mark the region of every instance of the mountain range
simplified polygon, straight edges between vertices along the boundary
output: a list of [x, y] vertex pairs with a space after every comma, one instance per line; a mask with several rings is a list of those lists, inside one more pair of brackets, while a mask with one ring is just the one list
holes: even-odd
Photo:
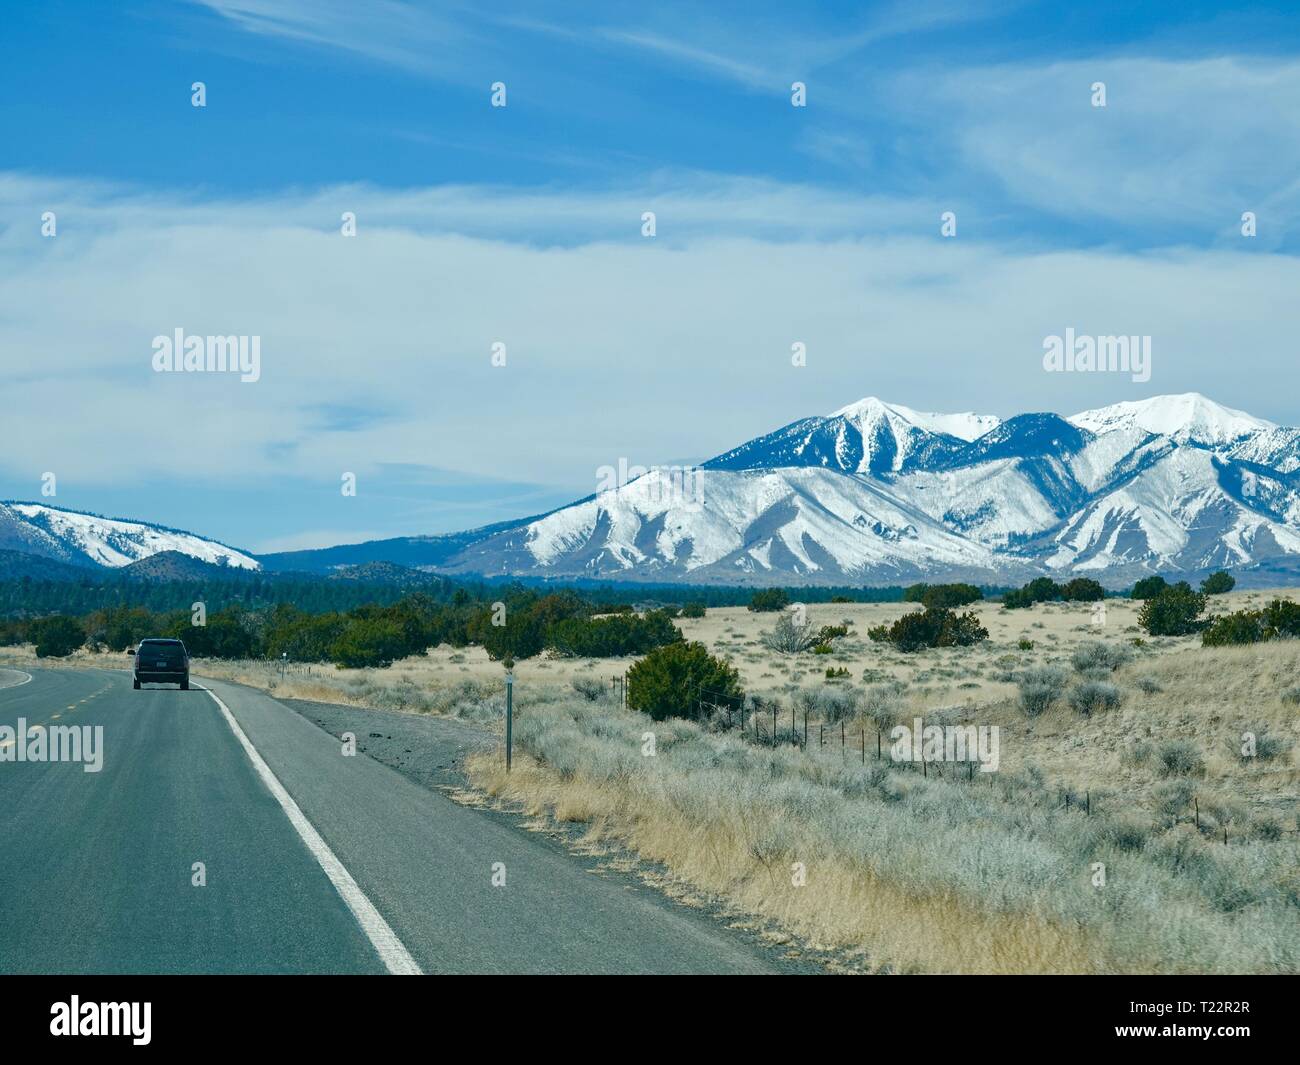
[[825, 416], [802, 418], [688, 469], [659, 468], [545, 514], [449, 535], [399, 538], [258, 557], [189, 533], [28, 503], [0, 503], [0, 547], [66, 563], [117, 568], [162, 551], [178, 552], [216, 566], [328, 572], [365, 563], [390, 563], [444, 574], [727, 584], [888, 584], [941, 578], [1010, 585], [1040, 575], [1087, 575], [1115, 587], [1151, 573], [1191, 577], [1226, 567], [1251, 584], [1285, 580], [1300, 574], [1300, 433], [1190, 393], [1126, 402], [1074, 414], [1026, 413], [1004, 420], [990, 414], [930, 414], [869, 397]]

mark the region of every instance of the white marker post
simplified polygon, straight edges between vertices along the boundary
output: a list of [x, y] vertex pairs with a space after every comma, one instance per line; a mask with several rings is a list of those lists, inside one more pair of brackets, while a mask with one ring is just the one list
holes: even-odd
[[506, 720], [505, 724], [506, 762], [507, 773], [511, 771], [512, 755], [512, 705], [513, 683], [512, 660], [506, 659]]

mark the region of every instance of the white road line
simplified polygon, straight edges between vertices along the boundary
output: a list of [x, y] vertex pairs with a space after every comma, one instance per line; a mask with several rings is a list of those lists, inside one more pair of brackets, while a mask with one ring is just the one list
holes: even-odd
[[26, 678], [13, 684], [0, 684], [0, 690], [22, 686], [32, 681], [34, 677], [24, 671], [5, 668], [0, 670], [1, 672], [18, 674]]
[[213, 698], [255, 768], [273, 795], [281, 805], [293, 826], [317, 860], [327, 876], [354, 915], [390, 973], [398, 975], [422, 975], [421, 969], [394, 932], [357, 884], [352, 876], [318, 833], [257, 751], [227, 706], [217, 694], [207, 687], [197, 686]]

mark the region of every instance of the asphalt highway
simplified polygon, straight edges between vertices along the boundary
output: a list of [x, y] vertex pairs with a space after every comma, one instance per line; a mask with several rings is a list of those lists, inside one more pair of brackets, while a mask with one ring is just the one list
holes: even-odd
[[[700, 915], [600, 876], [546, 842], [418, 783], [361, 753], [347, 758], [338, 739], [269, 696], [245, 687], [197, 678], [187, 693], [172, 686], [133, 690], [128, 672], [35, 668], [25, 673], [0, 670], [0, 896], [9, 912], [0, 925], [0, 973], [762, 973], [776, 971], [771, 954]], [[44, 759], [33, 735], [62, 728], [63, 755], [72, 751], [70, 725], [85, 740], [79, 761]], [[20, 745], [37, 760], [16, 760]]]

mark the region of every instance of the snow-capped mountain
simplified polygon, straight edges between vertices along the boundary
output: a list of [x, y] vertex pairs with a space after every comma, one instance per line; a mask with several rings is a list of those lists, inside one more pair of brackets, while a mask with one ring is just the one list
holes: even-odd
[[446, 574], [755, 584], [878, 583], [952, 579], [1005, 584], [1044, 574], [1063, 579], [1079, 573], [1118, 587], [1148, 573], [1194, 577], [1227, 566], [1246, 584], [1300, 577], [1300, 429], [1279, 426], [1192, 393], [1121, 403], [1067, 417], [1036, 411], [1001, 420], [993, 415], [925, 413], [870, 397], [826, 415], [802, 418], [685, 471], [660, 469], [546, 514], [439, 537], [411, 537], [266, 557], [262, 560], [193, 534], [25, 503], [0, 504], [0, 548], [76, 564], [120, 567], [164, 551], [231, 567], [327, 571], [357, 563], [398, 563]]
[[1274, 424], [1241, 411], [1222, 406], [1197, 393], [1159, 396], [1139, 401], [1128, 401], [1074, 415], [1068, 419], [1073, 424], [1098, 434], [1132, 426], [1155, 435], [1167, 436], [1180, 443], [1195, 443], [1213, 446], [1224, 445], [1258, 432], [1278, 428]]
[[825, 416], [802, 419], [705, 462], [706, 469], [732, 470], [767, 469], [794, 466], [817, 466], [849, 473], [891, 473], [933, 465], [1000, 424], [998, 417], [970, 413], [950, 415], [923, 413], [869, 397]]
[[474, 544], [444, 568], [485, 574], [549, 572], [574, 576], [608, 576], [738, 583], [747, 579], [786, 579], [793, 574], [843, 582], [868, 571], [893, 580], [919, 576], [938, 567], [990, 580], [1001, 564], [990, 547], [954, 532], [870, 478], [814, 467], [788, 467], [775, 470], [702, 470], [688, 479], [657, 469], [623, 487], [600, 494]]
[[252, 570], [260, 569], [260, 563], [251, 556], [194, 534], [141, 522], [112, 519], [35, 503], [1, 502], [0, 507], [0, 548], [67, 563], [119, 568], [163, 552], [175, 552], [209, 564]]
[[438, 567], [444, 572], [720, 582], [894, 582], [915, 577], [980, 579], [1003, 583], [1038, 574], [1086, 574], [1116, 585], [1150, 572], [1192, 575], [1223, 566], [1239, 571], [1300, 571], [1300, 433], [1189, 393], [1122, 403], [1065, 418], [1051, 413], [1021, 414], [1003, 421], [988, 414], [927, 414], [871, 397], [826, 415], [801, 419], [713, 458], [685, 476], [658, 470], [617, 489], [478, 538]]

